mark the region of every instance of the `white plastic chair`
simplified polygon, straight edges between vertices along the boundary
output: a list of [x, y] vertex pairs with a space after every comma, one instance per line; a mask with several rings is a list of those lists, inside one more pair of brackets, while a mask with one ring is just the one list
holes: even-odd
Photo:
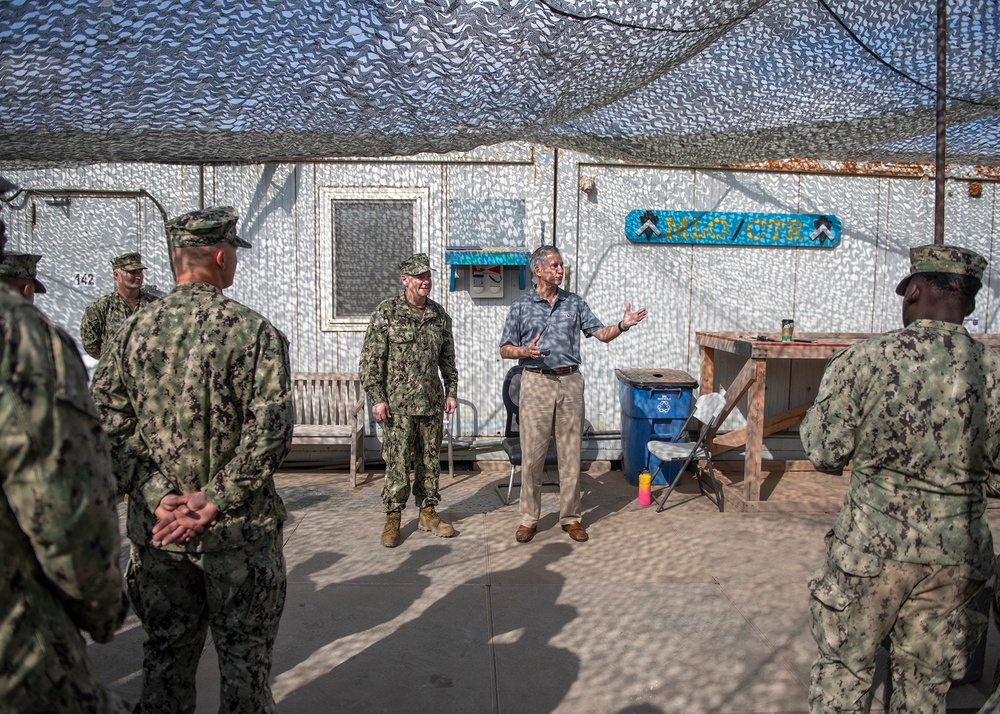
[[[725, 406], [725, 397], [717, 391], [700, 396], [697, 400], [694, 409], [673, 441], [662, 441], [652, 440], [647, 443], [647, 451], [661, 461], [652, 477], [662, 469], [664, 464], [679, 461], [683, 462], [678, 473], [660, 499], [656, 499], [658, 504], [657, 512], [664, 510], [666, 502], [684, 472], [692, 461], [706, 460], [708, 476], [714, 491], [714, 498], [706, 490], [702, 483], [701, 475], [696, 469], [695, 474], [701, 494], [712, 500], [722, 513], [724, 505], [718, 483], [715, 477], [711, 453], [703, 446], [708, 434], [715, 425]], [[677, 441], [687, 436], [689, 425], [693, 419], [701, 422], [702, 426], [697, 441]]]

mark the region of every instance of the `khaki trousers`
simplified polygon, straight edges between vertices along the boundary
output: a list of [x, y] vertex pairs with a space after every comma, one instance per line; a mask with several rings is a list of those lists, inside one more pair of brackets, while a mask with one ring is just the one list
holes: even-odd
[[522, 453], [522, 485], [519, 503], [521, 525], [534, 528], [541, 516], [541, 482], [550, 439], [554, 433], [557, 452], [560, 490], [560, 523], [564, 525], [581, 520], [580, 461], [584, 413], [584, 380], [580, 371], [564, 376], [547, 375], [525, 371], [521, 378], [519, 408], [520, 442]]

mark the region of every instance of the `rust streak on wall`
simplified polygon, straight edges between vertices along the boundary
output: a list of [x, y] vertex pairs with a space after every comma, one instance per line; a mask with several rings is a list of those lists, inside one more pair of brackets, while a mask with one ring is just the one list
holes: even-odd
[[[721, 165], [719, 169], [815, 173], [828, 173], [850, 175], [885, 176], [920, 178], [934, 176], [934, 165], [930, 163], [915, 162], [911, 163], [855, 162], [843, 161], [827, 161], [815, 159], [782, 159], [768, 161]], [[955, 180], [1000, 180], [1000, 166], [975, 165], [971, 166], [949, 167], [948, 178]]]

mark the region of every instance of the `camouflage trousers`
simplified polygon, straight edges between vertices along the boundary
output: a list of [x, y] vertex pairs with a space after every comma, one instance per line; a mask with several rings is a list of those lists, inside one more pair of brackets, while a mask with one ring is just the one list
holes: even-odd
[[[1000, 663], [998, 663], [994, 676], [993, 682], [993, 686], [991, 695], [981, 708], [978, 714], [995, 714], [1000, 711]], [[994, 622], [1000, 626], [1000, 569], [998, 567], [994, 583], [992, 609], [994, 618]]]
[[812, 632], [820, 653], [812, 667], [809, 695], [810, 711], [816, 714], [868, 711], [877, 648], [888, 635], [891, 641], [890, 670], [892, 689], [889, 711], [918, 713], [945, 712], [945, 699], [952, 680], [960, 678], [967, 668], [970, 655], [987, 625], [987, 618], [974, 610], [976, 599], [985, 583], [985, 575], [967, 565], [927, 565], [879, 559], [833, 539], [832, 533], [827, 535], [828, 553], [826, 567], [810, 581]]
[[411, 491], [409, 476], [409, 466], [411, 457], [414, 463], [414, 476], [412, 488], [415, 502], [418, 508], [434, 506], [439, 503], [440, 450], [443, 434], [443, 421], [441, 415], [421, 416], [393, 414], [391, 421], [386, 425], [383, 434], [382, 456], [386, 464], [385, 482], [381, 493], [383, 512], [399, 511], [405, 508]]
[[142, 714], [195, 712], [195, 676], [209, 626], [218, 658], [221, 679], [220, 712], [275, 712], [269, 681], [273, 650], [286, 593], [286, 573], [280, 528], [238, 548], [208, 553], [178, 553], [132, 544], [131, 558], [126, 576], [130, 598], [148, 636], [144, 646], [142, 696], [136, 711]]
[[[8, 635], [12, 629], [30, 627], [34, 637], [34, 647], [28, 650], [7, 651], [7, 642], [0, 643], [0, 712], [7, 714], [24, 714], [40, 712], [47, 714], [125, 714], [131, 710], [114, 694], [106, 691], [99, 681], [87, 656], [87, 645], [78, 628], [51, 595], [24, 601], [13, 611], [20, 615], [17, 622], [5, 621], [0, 631]], [[27, 612], [22, 609], [27, 604]]]

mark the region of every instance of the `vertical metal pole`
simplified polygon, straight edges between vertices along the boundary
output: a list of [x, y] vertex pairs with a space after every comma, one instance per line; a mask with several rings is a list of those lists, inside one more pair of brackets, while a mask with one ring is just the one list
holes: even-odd
[[945, 161], [946, 133], [946, 70], [947, 36], [946, 0], [937, 0], [936, 59], [937, 63], [936, 104], [936, 149], [935, 184], [934, 243], [939, 246], [944, 244]]

